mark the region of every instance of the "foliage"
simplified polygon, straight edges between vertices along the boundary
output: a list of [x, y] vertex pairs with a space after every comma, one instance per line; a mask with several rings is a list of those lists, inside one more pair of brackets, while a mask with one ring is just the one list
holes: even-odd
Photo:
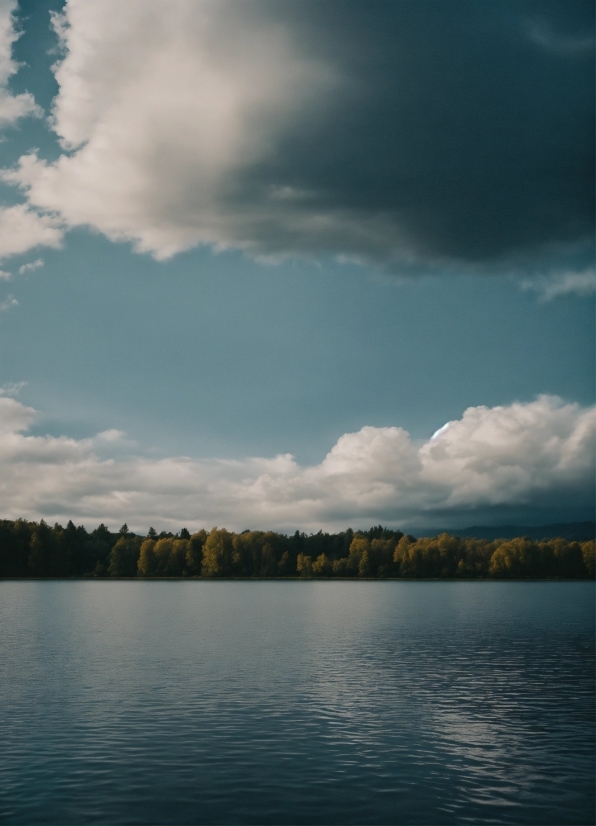
[[22, 520], [0, 520], [0, 577], [40, 578], [55, 577], [204, 577], [397, 578], [554, 578], [594, 579], [594, 540], [581, 543], [560, 538], [538, 541], [525, 537], [492, 541], [446, 534], [420, 538], [377, 526], [367, 531], [307, 534], [298, 532], [289, 536], [269, 531], [246, 531], [234, 533], [222, 528], [198, 531], [192, 535], [184, 528], [176, 535], [149, 529], [146, 537], [135, 535], [125, 524], [114, 534], [103, 523], [91, 533], [70, 521], [66, 527]]

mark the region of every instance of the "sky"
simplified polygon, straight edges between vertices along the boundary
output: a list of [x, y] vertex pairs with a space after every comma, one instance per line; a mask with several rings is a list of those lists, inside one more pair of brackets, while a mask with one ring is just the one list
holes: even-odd
[[385, 525], [416, 531], [484, 524], [535, 525], [594, 518], [595, 379], [594, 160], [594, 8], [590, 2], [469, 2], [349, 0], [180, 0], [0, 1], [0, 518], [24, 518], [138, 530], [213, 527], [317, 531]]

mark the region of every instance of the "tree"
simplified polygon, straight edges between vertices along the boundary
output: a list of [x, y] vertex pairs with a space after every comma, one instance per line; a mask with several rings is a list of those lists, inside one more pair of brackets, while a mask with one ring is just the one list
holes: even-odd
[[207, 533], [204, 529], [192, 535], [190, 538], [186, 553], [186, 567], [190, 575], [194, 576], [198, 576], [201, 571], [203, 552], [203, 546], [207, 537]]
[[262, 546], [261, 553], [261, 565], [259, 573], [260, 576], [274, 576], [277, 572], [277, 561], [274, 549], [270, 543], [266, 543]]
[[567, 542], [562, 539], [556, 539], [543, 545], [550, 546], [548, 555], [552, 560], [552, 568], [554, 574], [561, 577], [576, 578], [580, 578], [585, 576], [585, 568], [582, 549], [579, 543], [575, 542]]
[[586, 542], [582, 543], [581, 548], [584, 567], [587, 577], [594, 580], [595, 572], [595, 540]]
[[312, 564], [312, 571], [315, 576], [330, 576], [333, 571], [332, 564], [328, 557], [323, 553], [316, 558]]
[[333, 573], [335, 576], [342, 577], [353, 576], [354, 572], [349, 566], [349, 561], [350, 561], [348, 557], [342, 557], [338, 559], [333, 561], [332, 566]]
[[299, 553], [297, 557], [297, 561], [296, 568], [298, 574], [303, 578], [308, 578], [312, 577], [313, 572], [312, 557], [303, 553]]
[[540, 554], [537, 544], [527, 537], [522, 537], [501, 543], [491, 557], [489, 568], [490, 575], [499, 578], [520, 578], [540, 575]]
[[132, 577], [136, 576], [141, 543], [137, 537], [126, 536], [122, 534], [111, 550], [108, 560], [108, 573], [113, 577]]
[[291, 564], [290, 555], [288, 551], [284, 551], [278, 563], [277, 568], [277, 572], [279, 576], [286, 576], [290, 574], [291, 568]]
[[37, 528], [33, 533], [29, 545], [30, 550], [29, 552], [27, 565], [30, 573], [34, 576], [42, 577], [52, 575], [52, 558], [54, 554], [55, 542], [51, 531], [44, 521], [42, 520]]
[[223, 529], [213, 528], [207, 538], [203, 547], [202, 575], [209, 577], [216, 577], [228, 575], [231, 569], [233, 548], [232, 535], [227, 530]]
[[170, 569], [170, 556], [173, 550], [174, 540], [172, 537], [165, 537], [160, 539], [154, 544], [155, 567], [154, 575], [161, 576], [168, 576]]
[[143, 577], [154, 576], [157, 569], [157, 563], [154, 550], [155, 546], [155, 540], [151, 538], [147, 538], [143, 542], [140, 549], [140, 553], [137, 567], [138, 575]]
[[186, 555], [189, 545], [188, 539], [173, 539], [165, 570], [165, 574], [169, 576], [181, 576], [185, 573], [186, 563]]
[[361, 577], [366, 577], [370, 576], [370, 560], [368, 551], [364, 551], [361, 556], [359, 563], [358, 570], [358, 575]]
[[[361, 576], [366, 576], [370, 570], [370, 552], [371, 548], [370, 541], [360, 533], [354, 536], [350, 546], [347, 567], [351, 574], [357, 573]], [[361, 562], [365, 554], [366, 558], [361, 573]]]

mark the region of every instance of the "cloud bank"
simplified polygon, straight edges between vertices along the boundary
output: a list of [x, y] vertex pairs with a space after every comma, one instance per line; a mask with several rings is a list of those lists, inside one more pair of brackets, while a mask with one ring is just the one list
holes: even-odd
[[119, 431], [108, 431], [86, 440], [29, 434], [36, 412], [3, 393], [0, 397], [0, 459], [3, 469], [0, 491], [0, 516], [83, 522], [92, 528], [101, 521], [115, 527], [126, 521], [136, 529], [198, 527], [256, 528], [290, 530], [342, 529], [380, 523], [413, 529], [433, 525], [460, 525], [509, 514], [522, 507], [542, 513], [545, 522], [566, 507], [590, 512], [594, 501], [594, 453], [596, 430], [596, 407], [584, 408], [547, 395], [530, 402], [492, 408], [476, 407], [467, 409], [460, 420], [449, 422], [428, 441], [417, 446], [403, 429], [366, 427], [341, 437], [319, 465], [301, 467], [290, 454], [241, 460], [198, 460], [185, 457], [155, 458], [130, 454], [131, 445]]
[[69, 227], [85, 225], [161, 259], [200, 244], [241, 249], [253, 256], [275, 260], [292, 254], [310, 258], [331, 255], [412, 273], [450, 267], [528, 272], [591, 254], [594, 222], [593, 7], [585, 2], [552, 3], [497, 0], [489, 5], [465, 0], [454, 5], [432, 0], [419, 3], [361, 2], [182, 0], [170, 5], [158, 0], [68, 0], [63, 13], [54, 18], [65, 56], [54, 69], [59, 88], [51, 122], [65, 152], [51, 163], [34, 152], [24, 155], [4, 179], [23, 188], [31, 206], [59, 217]]

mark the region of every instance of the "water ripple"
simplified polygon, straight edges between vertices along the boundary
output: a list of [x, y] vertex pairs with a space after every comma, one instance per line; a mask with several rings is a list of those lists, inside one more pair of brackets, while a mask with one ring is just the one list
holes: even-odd
[[106, 582], [4, 582], [0, 584], [0, 821], [11, 824], [189, 824], [444, 823], [577, 824], [594, 823], [594, 583]]

